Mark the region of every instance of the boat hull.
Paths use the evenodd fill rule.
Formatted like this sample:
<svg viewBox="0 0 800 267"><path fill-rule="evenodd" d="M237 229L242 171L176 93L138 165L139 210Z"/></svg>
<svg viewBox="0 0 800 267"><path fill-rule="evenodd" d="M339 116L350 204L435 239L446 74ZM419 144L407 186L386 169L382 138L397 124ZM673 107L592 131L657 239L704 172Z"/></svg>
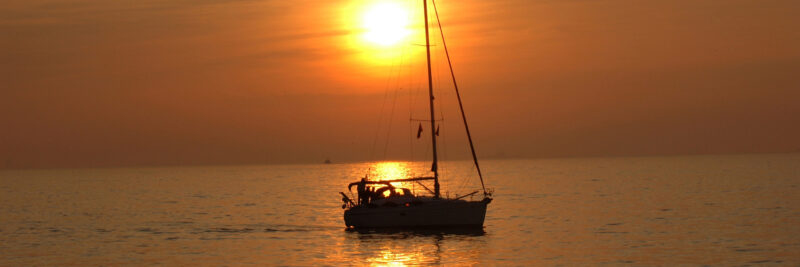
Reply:
<svg viewBox="0 0 800 267"><path fill-rule="evenodd" d="M401 228L453 226L462 227L483 227L487 205L492 200L487 198L481 201L472 201L439 199L422 202L414 205L383 206L375 207L358 206L347 209L344 213L344 220L347 227L360 228Z"/></svg>

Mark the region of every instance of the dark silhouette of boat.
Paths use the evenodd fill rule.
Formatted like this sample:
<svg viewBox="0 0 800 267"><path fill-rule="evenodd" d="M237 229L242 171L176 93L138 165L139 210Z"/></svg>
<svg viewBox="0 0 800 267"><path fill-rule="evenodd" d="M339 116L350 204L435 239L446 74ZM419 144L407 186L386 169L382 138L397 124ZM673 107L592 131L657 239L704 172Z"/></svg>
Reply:
<svg viewBox="0 0 800 267"><path fill-rule="evenodd" d="M354 200L341 191L343 204L345 225L349 228L359 229L368 228L426 228L453 227L482 228L488 204L492 201L491 193L486 190L464 111L443 33L441 34L442 40L463 121L468 139L476 171L480 180L482 189L454 198L443 197L440 192L437 150L437 141L438 129L435 124L434 95L431 62L430 38L428 18L428 1L432 1L437 20L438 14L434 0L423 0L423 4L427 59L430 124L431 129L432 153L431 176L389 180L371 181L365 177L348 185L348 190L352 190L353 185L357 187L358 198ZM421 196L415 195L407 188L396 187L392 183L411 182L421 185L432 195ZM465 200L482 191L484 197L479 200ZM422 182L432 183L432 190ZM439 29L441 33L441 23Z"/></svg>

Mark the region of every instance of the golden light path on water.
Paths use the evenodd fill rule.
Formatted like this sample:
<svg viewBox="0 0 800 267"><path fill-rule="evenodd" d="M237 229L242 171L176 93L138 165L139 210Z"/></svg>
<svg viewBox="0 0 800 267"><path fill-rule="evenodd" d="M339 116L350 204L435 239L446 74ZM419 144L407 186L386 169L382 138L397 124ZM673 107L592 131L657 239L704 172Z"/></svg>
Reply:
<svg viewBox="0 0 800 267"><path fill-rule="evenodd" d="M418 259L425 255L421 253L398 253L393 251L389 249L384 249L379 252L379 256L374 258L368 259L367 260L371 266L409 266L406 264L417 264L422 261Z"/></svg>
<svg viewBox="0 0 800 267"><path fill-rule="evenodd" d="M441 231L346 231L338 191L347 192L347 184L358 180L369 167L385 166L389 176L404 164L377 163L76 169L16 170L0 172L0 266L192 265L371 266L474 266L633 265L637 266L708 265L720 266L761 265L799 266L796 226L800 220L798 154L781 154L514 160L486 160L491 186L499 192L486 214L485 233ZM429 162L409 162L410 174L424 174L430 168ZM451 169L471 170L471 161L448 162Z"/></svg>
<svg viewBox="0 0 800 267"><path fill-rule="evenodd" d="M398 162L390 161L388 162L379 162L375 163L371 166L369 171L368 180L375 181L381 181L402 179L415 177L415 173L408 162ZM416 183L410 182L393 182L392 185L396 187L407 188L412 190L415 194L418 192L414 192L416 188ZM385 194L389 194L388 190Z"/></svg>
<svg viewBox="0 0 800 267"><path fill-rule="evenodd" d="M410 170L407 162L378 162L373 165L374 173L370 180L391 180L408 178Z"/></svg>

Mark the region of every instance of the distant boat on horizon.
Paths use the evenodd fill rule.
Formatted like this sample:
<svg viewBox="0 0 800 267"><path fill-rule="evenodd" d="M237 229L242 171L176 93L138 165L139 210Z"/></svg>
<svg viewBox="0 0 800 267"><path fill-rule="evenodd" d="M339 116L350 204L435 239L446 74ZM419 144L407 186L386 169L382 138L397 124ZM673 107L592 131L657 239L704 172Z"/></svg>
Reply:
<svg viewBox="0 0 800 267"><path fill-rule="evenodd" d="M486 190L464 111L446 44L442 33L442 43L447 59L461 114L469 142L473 160L481 183L483 198L475 201L464 199L482 191L478 190L455 198L442 197L440 190L437 149L437 141L438 129L436 125L431 64L431 49L428 18L428 0L423 0L423 5L427 59L428 98L429 102L432 155L431 176L389 180L371 181L367 175L359 181L348 184L348 192L356 185L358 197L354 202L347 194L340 192L343 203L345 225L349 228L406 228L429 227L450 227L454 226L476 228L482 228L488 204L492 201L491 193ZM415 195L410 189L397 187L392 183L408 182L420 185L431 194L425 196ZM433 181L432 191L423 181ZM438 22L438 12L434 1L432 3ZM422 128L421 124L416 138L421 136ZM441 23L439 29L441 33Z"/></svg>
<svg viewBox="0 0 800 267"><path fill-rule="evenodd" d="M323 163L326 164L332 164L332 161L328 158L326 158Z"/></svg>

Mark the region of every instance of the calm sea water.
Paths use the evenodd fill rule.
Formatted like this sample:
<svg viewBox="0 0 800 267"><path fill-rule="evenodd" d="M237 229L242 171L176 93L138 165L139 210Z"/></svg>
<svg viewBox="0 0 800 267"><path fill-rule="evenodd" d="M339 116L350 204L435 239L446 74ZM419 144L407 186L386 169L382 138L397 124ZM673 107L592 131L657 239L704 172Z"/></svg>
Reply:
<svg viewBox="0 0 800 267"><path fill-rule="evenodd" d="M483 161L488 186L495 189L495 200L489 206L484 232L439 231L345 232L339 192L346 191L346 184L363 176L368 167L389 176L423 166L396 164L353 164L199 167L0 171L0 266L60 265L65 266L110 265L377 265L400 266L429 265L633 265L800 265L800 154L794 154L750 155ZM476 179L445 178L443 190L454 196L475 187ZM466 161L447 165L446 177L455 177L472 170Z"/></svg>

